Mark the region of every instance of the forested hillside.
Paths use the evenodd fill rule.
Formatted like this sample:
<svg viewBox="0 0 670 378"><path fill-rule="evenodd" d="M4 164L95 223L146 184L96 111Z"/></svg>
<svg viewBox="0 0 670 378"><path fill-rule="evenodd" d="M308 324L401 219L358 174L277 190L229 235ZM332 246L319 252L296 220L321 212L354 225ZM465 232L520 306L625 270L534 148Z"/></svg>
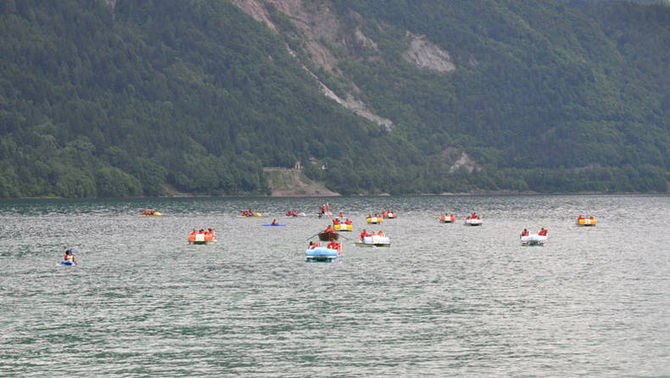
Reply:
<svg viewBox="0 0 670 378"><path fill-rule="evenodd" d="M670 164L670 74L670 7L619 2L440 1L364 0L316 0L299 2L302 20L275 1L181 0L63 0L58 2L5 0L0 7L0 197L51 196L73 197L162 195L173 192L204 194L269 194L263 167L291 167L300 160L306 175L343 194L366 193L461 192L475 190L596 191L666 191ZM330 34L309 35L325 9L337 25ZM441 71L433 68L421 47L434 46L446 62ZM364 113L332 100L333 96L354 102ZM252 11L261 12L268 22L254 20ZM383 125L365 111L393 123ZM319 60L315 53L320 51L331 58ZM244 9L253 2L259 9Z"/></svg>

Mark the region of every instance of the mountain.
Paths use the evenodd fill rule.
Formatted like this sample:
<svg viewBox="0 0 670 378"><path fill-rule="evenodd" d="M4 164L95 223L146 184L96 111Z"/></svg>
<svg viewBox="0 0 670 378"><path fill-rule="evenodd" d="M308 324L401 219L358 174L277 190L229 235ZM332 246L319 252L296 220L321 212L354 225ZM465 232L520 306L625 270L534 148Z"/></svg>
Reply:
<svg viewBox="0 0 670 378"><path fill-rule="evenodd" d="M56 2L5 0L0 7L0 197L53 196L69 197L152 196L180 193L207 194L270 194L273 169L301 168L303 175L338 193L432 193L486 190L533 191L667 191L670 165L670 75L666 74L670 56L670 7L662 3L646 4L612 1L527 2L518 0L461 2L386 0L65 0Z"/></svg>

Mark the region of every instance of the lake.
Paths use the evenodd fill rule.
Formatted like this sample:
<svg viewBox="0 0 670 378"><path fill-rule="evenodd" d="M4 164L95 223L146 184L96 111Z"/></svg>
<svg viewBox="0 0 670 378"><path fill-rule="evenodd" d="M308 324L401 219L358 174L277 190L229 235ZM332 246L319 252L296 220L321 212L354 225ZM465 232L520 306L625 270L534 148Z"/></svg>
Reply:
<svg viewBox="0 0 670 378"><path fill-rule="evenodd" d="M434 196L325 198L204 198L105 200L5 200L0 202L0 290L0 375L90 376L95 375L228 375L314 376L429 375L638 376L670 374L670 197L666 195L580 196ZM354 233L344 234L342 261L327 264L304 262L307 239L331 222L315 215L326 200L332 210L354 220ZM355 247L354 239L362 229L382 230L391 238L391 248ZM535 233L542 227L549 229L549 241L542 247L522 247L518 236L524 227ZM186 238L191 229L212 227L217 233L217 243L203 246L188 245ZM384 210L397 211L399 217L373 226L364 225L364 217ZM578 215L595 215L598 227L581 229L574 224ZM64 250L71 247L79 263L75 268L60 265ZM464 226L463 218L474 210L483 217L482 227ZM237 218L246 208L268 214L268 218ZM455 224L439 224L438 217L446 212L457 214ZM309 217L287 218L282 215L289 210L305 211ZM157 209L164 217L143 217L144 209ZM262 227L276 218L286 227Z"/></svg>

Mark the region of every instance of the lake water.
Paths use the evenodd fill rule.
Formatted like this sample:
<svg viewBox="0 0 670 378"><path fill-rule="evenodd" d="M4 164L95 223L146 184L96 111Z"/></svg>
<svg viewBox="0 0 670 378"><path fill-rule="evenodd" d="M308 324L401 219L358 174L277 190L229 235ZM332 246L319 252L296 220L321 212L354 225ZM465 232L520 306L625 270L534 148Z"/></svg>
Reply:
<svg viewBox="0 0 670 378"><path fill-rule="evenodd" d="M317 198L85 200L25 200L0 202L0 331L0 375L90 376L95 375L227 375L316 376L440 375L641 376L670 374L670 196L442 196L329 198L330 208L354 220L355 231L344 241L342 261L329 264L304 262L306 240L329 223L313 215L325 200ZM363 248L354 246L353 239L363 229L383 230L392 240L391 248ZM549 242L543 247L521 247L518 235L524 227L535 233L541 226L549 230ZM185 239L192 228L215 228L218 243L204 246L189 246ZM369 227L363 223L366 215L386 209L397 211L400 217ZM71 268L59 264L66 246L74 248L79 265ZM465 227L462 217L475 210L485 220L482 227ZM577 228L574 221L579 214L597 216L596 228ZM239 218L235 215L246 208L269 214L271 218ZM444 211L457 214L456 224L439 224L438 217ZM310 217L289 219L282 216L289 208L310 213ZM166 214L162 217L143 217L141 211L152 207ZM287 227L262 227L275 217Z"/></svg>

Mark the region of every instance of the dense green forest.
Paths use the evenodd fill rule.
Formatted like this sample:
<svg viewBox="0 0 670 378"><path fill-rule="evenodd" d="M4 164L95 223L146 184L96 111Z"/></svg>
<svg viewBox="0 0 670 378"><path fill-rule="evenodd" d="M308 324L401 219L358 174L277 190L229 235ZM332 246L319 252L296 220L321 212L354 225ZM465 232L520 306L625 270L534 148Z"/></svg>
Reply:
<svg viewBox="0 0 670 378"><path fill-rule="evenodd" d="M0 9L0 198L35 196L90 197L161 195L174 191L202 194L269 194L263 166L291 167L300 160L308 177L324 181L329 188L342 194L467 192L472 190L559 191L666 191L670 166L670 74L670 8L663 5L608 1L532 2L517 0L464 2L384 0L312 0L332 7L344 23L357 13L362 32L378 44L374 55L362 46L332 47L339 63L331 73L313 66L300 31L271 5L266 6L281 30L276 34L226 0L119 0L113 5L102 0L3 0ZM401 57L408 46L407 32L422 35L451 54L456 70L437 74L410 64ZM340 94L354 88L371 109L394 122L392 131L360 117L324 96L314 75ZM454 161L444 151L466 152L476 164L476 169L449 169Z"/></svg>

